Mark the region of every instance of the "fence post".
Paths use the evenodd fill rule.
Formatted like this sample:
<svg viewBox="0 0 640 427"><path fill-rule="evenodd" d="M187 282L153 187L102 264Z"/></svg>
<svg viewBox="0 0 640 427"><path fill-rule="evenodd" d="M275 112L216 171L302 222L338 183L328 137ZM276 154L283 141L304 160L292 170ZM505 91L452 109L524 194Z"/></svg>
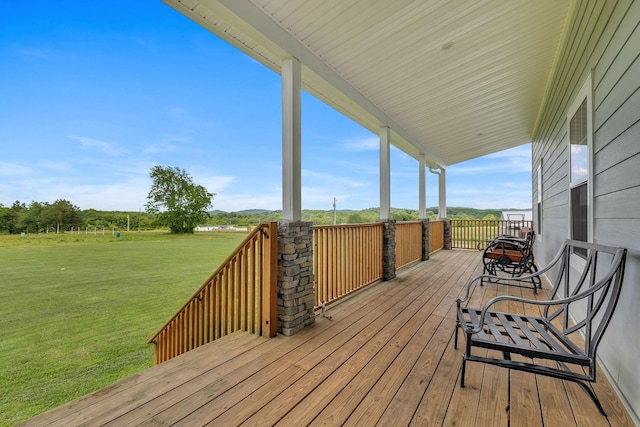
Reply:
<svg viewBox="0 0 640 427"><path fill-rule="evenodd" d="M443 249L446 250L451 250L452 248L452 238L451 219L447 218L443 219L444 225L444 238Z"/></svg>
<svg viewBox="0 0 640 427"><path fill-rule="evenodd" d="M270 222L268 227L267 244L264 245L264 277L262 293L263 294L262 319L262 336L271 337L276 336L277 330L277 303L278 243L278 226L277 222Z"/></svg>
<svg viewBox="0 0 640 427"><path fill-rule="evenodd" d="M430 226L429 219L424 219L420 222L422 222L422 261L427 261L430 257Z"/></svg>
<svg viewBox="0 0 640 427"><path fill-rule="evenodd" d="M396 221L391 219L382 221L384 226L383 233L383 280L393 280L396 276L396 252L395 250L396 246L395 242L396 228Z"/></svg>

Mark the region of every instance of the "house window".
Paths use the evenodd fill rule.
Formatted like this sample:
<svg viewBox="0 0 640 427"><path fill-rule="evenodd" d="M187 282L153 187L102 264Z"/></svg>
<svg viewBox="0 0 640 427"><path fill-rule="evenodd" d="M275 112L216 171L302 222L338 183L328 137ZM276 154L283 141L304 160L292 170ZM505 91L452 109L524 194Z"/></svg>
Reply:
<svg viewBox="0 0 640 427"><path fill-rule="evenodd" d="M587 139L587 101L585 97L570 121L570 138L571 160L571 180L572 184L578 182L584 181L588 178L589 166L589 149Z"/></svg>
<svg viewBox="0 0 640 427"><path fill-rule="evenodd" d="M591 145L592 133L591 112L591 75L580 92L573 107L569 112L569 138L570 160L570 238L576 240L589 241L590 217L590 207ZM576 254L586 258L585 250L576 249Z"/></svg>
<svg viewBox="0 0 640 427"><path fill-rule="evenodd" d="M571 189L571 199L572 221L572 239L586 242L588 239L588 198L587 183L583 183Z"/></svg>
<svg viewBox="0 0 640 427"><path fill-rule="evenodd" d="M537 220L535 224L536 233L541 237L542 235L542 174L542 158L537 168L536 178L537 176L537 201L536 199Z"/></svg>

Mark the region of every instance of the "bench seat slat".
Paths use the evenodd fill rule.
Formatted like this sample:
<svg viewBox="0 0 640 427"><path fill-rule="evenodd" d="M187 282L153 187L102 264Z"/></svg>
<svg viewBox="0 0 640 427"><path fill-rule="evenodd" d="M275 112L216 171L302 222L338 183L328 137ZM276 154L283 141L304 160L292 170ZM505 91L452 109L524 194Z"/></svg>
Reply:
<svg viewBox="0 0 640 427"><path fill-rule="evenodd" d="M495 313L487 313L486 320L486 324L488 327L491 334L495 341L502 343L506 343L508 342L504 337L504 333L498 327L501 326L501 322L496 323L495 318Z"/></svg>
<svg viewBox="0 0 640 427"><path fill-rule="evenodd" d="M523 258L523 254L520 252L515 250L501 249L494 249L485 253L485 257L492 259L497 259L505 255L510 261L515 262L520 262Z"/></svg>
<svg viewBox="0 0 640 427"><path fill-rule="evenodd" d="M521 354L528 357L552 360L577 364L583 366L589 366L591 360L575 344L570 341L561 340L560 342L545 330L544 318L526 317L526 322L522 317L499 312L487 312L487 321L481 331L470 338L475 345L486 348L511 353ZM460 312L465 330L477 327L480 323L480 310L460 307ZM536 331L540 333L540 337L535 336L532 330L527 327L527 323L533 324ZM565 347L570 347L572 351L567 351ZM516 326L509 321L510 318ZM509 341L504 337L509 336Z"/></svg>
<svg viewBox="0 0 640 427"><path fill-rule="evenodd" d="M525 346L527 345L522 339L520 335L516 329L514 329L506 315L503 313L497 312L496 315L500 320L501 324L512 341L516 344L521 346Z"/></svg>
<svg viewBox="0 0 640 427"><path fill-rule="evenodd" d="M543 332L549 333L547 331L551 332L555 338L555 341L560 343L570 350L575 354L584 354L584 349L582 349L567 336L557 329L554 325L547 321L545 321L545 325L548 329ZM551 340L554 338L550 337L549 339Z"/></svg>
<svg viewBox="0 0 640 427"><path fill-rule="evenodd" d="M539 325L538 319L531 317L516 316L512 315L513 320L517 324L519 328L525 335L531 344L536 348L542 350L547 350L550 348L545 344L548 338L549 338L547 334L543 334L544 343L540 341L536 335L531 330L528 325L532 325L536 330Z"/></svg>

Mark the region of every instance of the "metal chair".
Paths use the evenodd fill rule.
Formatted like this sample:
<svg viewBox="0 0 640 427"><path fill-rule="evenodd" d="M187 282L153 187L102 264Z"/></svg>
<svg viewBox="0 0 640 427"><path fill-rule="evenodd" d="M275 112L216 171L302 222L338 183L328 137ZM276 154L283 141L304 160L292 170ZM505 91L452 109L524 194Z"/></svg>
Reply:
<svg viewBox="0 0 640 427"><path fill-rule="evenodd" d="M603 245L567 240L551 263L532 275L515 278L491 277L497 283L532 280L530 276L539 276L553 270L557 274L548 300L529 299L506 295L495 297L479 308L464 306L470 299L473 284L481 282L483 276L477 276L468 283L465 297L457 300L457 315L454 345L457 349L459 328L463 330L466 343L463 359L460 384L464 388L466 361L475 361L575 382L588 393L602 414L607 416L597 397L587 383L596 381L596 354L598 346L610 322L619 299L624 273L627 250ZM582 271L573 271L570 260L576 248L587 254ZM474 348L493 350L485 355L472 352Z"/></svg>

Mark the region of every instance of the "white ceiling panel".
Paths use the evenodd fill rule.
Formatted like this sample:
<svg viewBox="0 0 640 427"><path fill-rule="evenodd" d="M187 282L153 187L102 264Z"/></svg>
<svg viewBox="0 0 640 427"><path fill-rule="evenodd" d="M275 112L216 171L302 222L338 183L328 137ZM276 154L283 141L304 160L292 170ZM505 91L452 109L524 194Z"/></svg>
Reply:
<svg viewBox="0 0 640 427"><path fill-rule="evenodd" d="M166 0L169 4L272 69L279 71L282 59L293 55L303 63L303 85L308 91L377 134L380 125L392 128L392 143L414 157L425 154L432 166L446 166L529 142L554 64L570 6L570 0L488 0L482 1L412 0Z"/></svg>

